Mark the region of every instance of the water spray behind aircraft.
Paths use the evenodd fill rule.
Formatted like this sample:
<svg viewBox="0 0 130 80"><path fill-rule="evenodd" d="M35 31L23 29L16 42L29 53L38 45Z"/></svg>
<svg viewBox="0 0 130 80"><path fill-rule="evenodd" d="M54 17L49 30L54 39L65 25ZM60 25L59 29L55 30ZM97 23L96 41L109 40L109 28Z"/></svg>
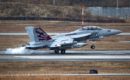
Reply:
<svg viewBox="0 0 130 80"><path fill-rule="evenodd" d="M18 47L16 48L7 48L5 52L5 54L26 54L33 53L33 50L29 50L24 47Z"/></svg>

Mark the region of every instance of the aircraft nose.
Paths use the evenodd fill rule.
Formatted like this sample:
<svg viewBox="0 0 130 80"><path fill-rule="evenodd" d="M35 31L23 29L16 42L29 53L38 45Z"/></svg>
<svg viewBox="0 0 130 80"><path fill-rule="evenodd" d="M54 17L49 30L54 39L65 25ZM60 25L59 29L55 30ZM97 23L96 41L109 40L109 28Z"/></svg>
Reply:
<svg viewBox="0 0 130 80"><path fill-rule="evenodd" d="M115 34L118 34L122 32L121 30L113 30L114 35Z"/></svg>

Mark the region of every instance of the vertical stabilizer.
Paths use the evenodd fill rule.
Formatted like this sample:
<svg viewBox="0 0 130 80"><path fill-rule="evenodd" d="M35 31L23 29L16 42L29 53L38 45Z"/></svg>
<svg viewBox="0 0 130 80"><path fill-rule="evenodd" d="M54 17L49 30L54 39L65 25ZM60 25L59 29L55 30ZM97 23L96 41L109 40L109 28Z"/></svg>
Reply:
<svg viewBox="0 0 130 80"><path fill-rule="evenodd" d="M38 27L28 26L30 27L26 27L26 30L28 34L31 41L32 42L36 42L47 41L51 40L51 38L45 31Z"/></svg>

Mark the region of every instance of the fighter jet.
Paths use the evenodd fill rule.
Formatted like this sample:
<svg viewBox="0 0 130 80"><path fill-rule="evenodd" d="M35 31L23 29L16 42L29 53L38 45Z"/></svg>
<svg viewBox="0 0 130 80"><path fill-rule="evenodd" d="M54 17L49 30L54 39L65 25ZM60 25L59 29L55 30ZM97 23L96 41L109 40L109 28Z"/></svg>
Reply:
<svg viewBox="0 0 130 80"><path fill-rule="evenodd" d="M85 26L76 30L71 32L58 35L54 36L51 36L47 34L44 30L39 27L38 27L28 26L30 27L26 27L26 30L29 36L30 40L30 41L26 46L27 49L32 49L49 48L50 50L54 50L54 53L59 54L65 54L67 49L74 48L79 48L87 45L89 41L96 41L102 39L102 38L114 35L121 33L121 31L120 30L112 29L107 29L96 26ZM91 46L91 49L95 49L95 45L93 43Z"/></svg>

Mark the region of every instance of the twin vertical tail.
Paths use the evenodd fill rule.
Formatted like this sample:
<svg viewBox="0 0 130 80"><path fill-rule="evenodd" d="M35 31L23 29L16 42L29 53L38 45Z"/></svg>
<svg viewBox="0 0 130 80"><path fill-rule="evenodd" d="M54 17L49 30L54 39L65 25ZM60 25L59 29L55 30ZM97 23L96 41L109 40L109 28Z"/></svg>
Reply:
<svg viewBox="0 0 130 80"><path fill-rule="evenodd" d="M26 27L26 30L28 34L31 41L31 42L35 42L48 41L52 39L45 31L38 27L28 26L30 27Z"/></svg>

